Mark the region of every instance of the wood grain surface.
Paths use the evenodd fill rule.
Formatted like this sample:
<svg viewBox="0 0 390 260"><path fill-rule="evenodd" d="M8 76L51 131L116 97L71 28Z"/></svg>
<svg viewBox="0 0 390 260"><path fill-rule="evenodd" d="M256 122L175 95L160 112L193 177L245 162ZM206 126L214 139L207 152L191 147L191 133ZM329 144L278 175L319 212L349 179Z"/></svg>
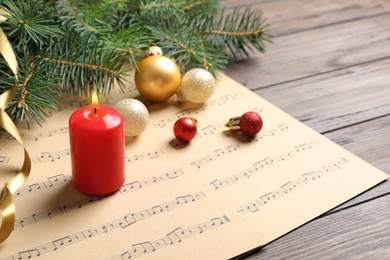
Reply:
<svg viewBox="0 0 390 260"><path fill-rule="evenodd" d="M224 0L229 12L236 8L262 9L265 20L271 24L268 31L273 37L273 44L267 44L267 54L253 53L249 59L240 61L230 61L226 74L312 128L386 173L390 175L390 1L386 0L361 1L357 0L344 1L336 0ZM249 255L244 259L390 259L390 182L386 181L265 246L259 251Z"/></svg>

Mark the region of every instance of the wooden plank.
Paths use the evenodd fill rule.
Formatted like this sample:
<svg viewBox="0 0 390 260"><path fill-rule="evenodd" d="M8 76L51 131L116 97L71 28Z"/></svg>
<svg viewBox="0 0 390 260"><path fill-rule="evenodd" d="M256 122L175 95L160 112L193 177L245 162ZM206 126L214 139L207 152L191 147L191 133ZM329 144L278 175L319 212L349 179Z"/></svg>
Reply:
<svg viewBox="0 0 390 260"><path fill-rule="evenodd" d="M390 237L390 220L389 216L390 212L390 194L372 201L332 214L314 220L263 247L260 252L244 259L287 259L291 260L312 259L389 259L390 255L389 239Z"/></svg>
<svg viewBox="0 0 390 260"><path fill-rule="evenodd" d="M269 32L274 36L278 36L295 33L301 31L309 30L343 22L366 18L385 13L390 11L390 2L385 0L380 0L362 1L358 0L342 1L326 0L314 1L310 0L278 1L273 0L271 1L241 0L243 1L229 0L231 1L222 1L231 9L236 7L241 8L246 8L251 7L252 10L259 9L263 11L264 17L271 25Z"/></svg>
<svg viewBox="0 0 390 260"><path fill-rule="evenodd" d="M390 115L372 120L325 134L326 137L337 143L362 159L386 173L390 175L390 152L389 147L390 143ZM389 193L390 189L390 181L388 180L384 182L358 196L332 210L331 212L338 211L383 195Z"/></svg>
<svg viewBox="0 0 390 260"><path fill-rule="evenodd" d="M390 174L390 151L389 147L390 143L390 115L355 125L325 134L325 136L374 166L386 173ZM387 191L390 191L390 186L388 186Z"/></svg>
<svg viewBox="0 0 390 260"><path fill-rule="evenodd" d="M390 68L390 58L381 60L347 68L291 82L257 90L256 93L269 101L315 130L322 133L374 118L390 114ZM241 81L246 79L243 77L239 77Z"/></svg>
<svg viewBox="0 0 390 260"><path fill-rule="evenodd" d="M390 15L381 15L371 18L330 26L312 31L308 31L280 37L276 38L274 43L268 45L268 53L264 55L256 53L250 59L239 62L231 62L228 66L226 73L233 78L241 82L251 89L258 89L303 78L352 66L358 64L375 60L389 56L390 50Z"/></svg>

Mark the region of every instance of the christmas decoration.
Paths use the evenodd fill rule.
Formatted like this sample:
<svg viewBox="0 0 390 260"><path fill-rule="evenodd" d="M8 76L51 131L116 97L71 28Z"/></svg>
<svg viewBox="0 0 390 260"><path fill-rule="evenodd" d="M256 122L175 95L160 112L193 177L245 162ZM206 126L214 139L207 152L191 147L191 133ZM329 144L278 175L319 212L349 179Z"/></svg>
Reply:
<svg viewBox="0 0 390 260"><path fill-rule="evenodd" d="M173 128L174 134L175 135L177 139L188 142L192 140L196 135L197 131L197 125L198 121L194 118L182 117L176 121Z"/></svg>
<svg viewBox="0 0 390 260"><path fill-rule="evenodd" d="M125 136L130 137L137 136L145 129L149 122L149 114L147 109L143 103L138 100L134 99L125 99L118 102L115 106L122 115L124 119Z"/></svg>
<svg viewBox="0 0 390 260"><path fill-rule="evenodd" d="M14 227L16 217L15 214L16 207L14 202L13 195L27 180L31 171L31 160L25 146L21 135L9 116L5 111L14 97L18 87L13 83L9 88L0 95L0 127L6 131L20 143L24 150L24 159L20 170L16 170L16 175L4 183L4 187L2 190L2 195L0 201L0 216L1 220L0 233L0 244L7 239L11 233ZM4 59L5 64L9 67L15 78L18 79L18 66L17 59L7 38L3 30L0 27L0 52ZM4 21L6 18L0 15L0 22Z"/></svg>
<svg viewBox="0 0 390 260"><path fill-rule="evenodd" d="M72 182L79 191L91 195L102 195L114 192L120 188L125 180L125 165L124 161L125 155L123 117L117 110L110 106L94 105L83 107L75 111L70 118L69 123L70 151L72 167Z"/></svg>
<svg viewBox="0 0 390 260"><path fill-rule="evenodd" d="M212 74L206 70L200 68L196 68L189 71L184 74L180 87L178 97L191 102L196 103L202 103L209 99L214 92L214 88L215 80Z"/></svg>
<svg viewBox="0 0 390 260"><path fill-rule="evenodd" d="M228 120L230 121L225 124L225 126L229 127L230 130L235 131L239 130L243 133L249 136L254 136L259 132L260 132L263 126L263 121L261 117L258 113L251 111L244 113L241 117L237 117L231 118Z"/></svg>
<svg viewBox="0 0 390 260"><path fill-rule="evenodd" d="M266 32L267 24L263 23L261 11L239 8L233 10L225 11L224 5L219 0L197 1L161 0L139 1L117 0L96 0L87 2L80 0L55 0L51 1L33 0L4 0L0 2L1 26L11 43L18 58L19 68L18 79L12 74L4 60L0 59L0 71L5 72L0 75L0 94L6 91L16 82L17 89L14 99L10 102L6 111L14 122L25 120L29 123L33 119L42 125L47 115L47 108L56 109L58 93L64 92L77 95L90 93L94 89L103 94L108 94L116 83L122 89L125 84L125 73L122 68L124 63L129 63L132 70L137 69L137 64L147 48L154 44L163 48L165 56L174 60L183 73L194 68L202 68L209 71L213 74L225 68L229 58L240 59L248 57L252 50L265 51L265 42L270 42L270 37Z"/></svg>
<svg viewBox="0 0 390 260"><path fill-rule="evenodd" d="M136 87L140 94L149 100L159 102L164 101L174 95L179 87L181 79L180 71L175 62L171 59L162 55L161 48L154 46L150 48L148 56L139 63L134 78Z"/></svg>

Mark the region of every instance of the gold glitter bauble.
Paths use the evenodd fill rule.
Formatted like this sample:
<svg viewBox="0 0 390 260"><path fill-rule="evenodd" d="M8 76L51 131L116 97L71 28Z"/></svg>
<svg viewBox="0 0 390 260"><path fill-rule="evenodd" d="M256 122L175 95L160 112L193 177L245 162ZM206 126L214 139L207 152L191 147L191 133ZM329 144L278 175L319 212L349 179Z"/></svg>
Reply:
<svg viewBox="0 0 390 260"><path fill-rule="evenodd" d="M194 103L200 103L204 102L210 98L214 91L215 85L215 80L212 74L206 70L200 68L196 68L189 71L184 74L179 91L179 96L182 96L184 99Z"/></svg>
<svg viewBox="0 0 390 260"><path fill-rule="evenodd" d="M147 109L143 103L135 99L125 99L118 102L115 106L122 115L124 119L124 124L125 136L130 137L138 135L145 129L149 122L149 114Z"/></svg>
<svg viewBox="0 0 390 260"><path fill-rule="evenodd" d="M176 93L181 81L181 76L179 68L173 60L165 56L159 55L151 55L141 61L138 65L138 69L135 73L135 84L140 94L144 97L152 101L160 102L168 99Z"/></svg>

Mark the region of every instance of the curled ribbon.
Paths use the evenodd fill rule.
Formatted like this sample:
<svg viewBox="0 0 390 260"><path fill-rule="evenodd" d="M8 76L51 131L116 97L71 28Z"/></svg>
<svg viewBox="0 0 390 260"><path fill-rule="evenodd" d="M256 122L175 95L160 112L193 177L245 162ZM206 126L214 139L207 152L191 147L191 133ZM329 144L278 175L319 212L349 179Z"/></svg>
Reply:
<svg viewBox="0 0 390 260"><path fill-rule="evenodd" d="M5 183L0 202L1 217L0 238L0 244L7 239L13 230L15 222L15 204L13 199L13 195L25 182L28 178L31 170L31 161L21 136L17 128L11 119L5 111L8 105L13 99L17 89L16 85L14 85L0 95L0 126L6 130L10 134L24 147L24 161L21 168L14 177ZM7 38L3 30L0 27L0 52L15 76L16 82L18 79L18 69L17 60L10 43ZM1 22L7 19L1 14L5 11L0 9L0 23Z"/></svg>

